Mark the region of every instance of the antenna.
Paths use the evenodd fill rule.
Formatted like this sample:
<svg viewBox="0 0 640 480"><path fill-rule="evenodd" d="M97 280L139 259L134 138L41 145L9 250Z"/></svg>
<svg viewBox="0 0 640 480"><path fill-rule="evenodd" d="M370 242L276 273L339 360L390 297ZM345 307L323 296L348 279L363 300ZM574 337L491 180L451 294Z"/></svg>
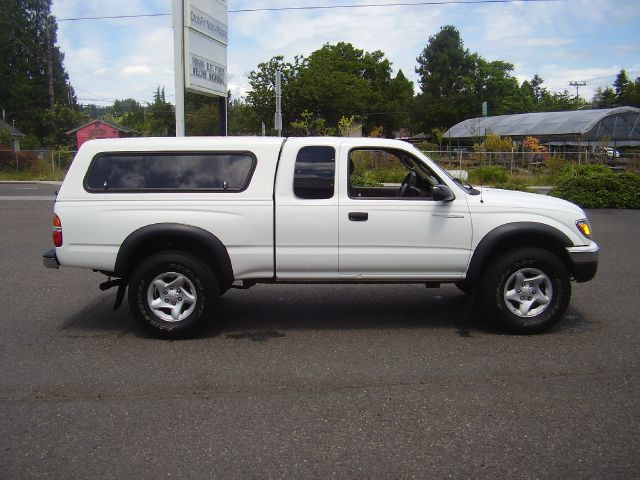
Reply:
<svg viewBox="0 0 640 480"><path fill-rule="evenodd" d="M570 81L569 84L571 86L575 86L576 88L576 100L578 100L579 96L579 88L583 86L586 86L586 81Z"/></svg>

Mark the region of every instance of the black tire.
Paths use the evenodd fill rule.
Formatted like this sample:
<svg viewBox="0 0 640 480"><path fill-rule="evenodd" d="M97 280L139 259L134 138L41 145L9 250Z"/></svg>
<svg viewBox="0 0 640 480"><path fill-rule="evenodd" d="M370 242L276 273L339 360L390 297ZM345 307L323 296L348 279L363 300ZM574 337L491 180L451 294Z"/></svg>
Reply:
<svg viewBox="0 0 640 480"><path fill-rule="evenodd" d="M192 336L200 331L206 324L219 293L215 275L198 258L183 252L161 252L148 257L137 266L129 280L129 291L128 298L131 311L142 327L153 335L160 338L174 339Z"/></svg>
<svg viewBox="0 0 640 480"><path fill-rule="evenodd" d="M562 261L549 251L533 247L527 247L510 251L493 262L484 275L480 290L482 301L489 318L512 333L525 334L539 333L549 329L561 319L569 304L571 293L570 277Z"/></svg>

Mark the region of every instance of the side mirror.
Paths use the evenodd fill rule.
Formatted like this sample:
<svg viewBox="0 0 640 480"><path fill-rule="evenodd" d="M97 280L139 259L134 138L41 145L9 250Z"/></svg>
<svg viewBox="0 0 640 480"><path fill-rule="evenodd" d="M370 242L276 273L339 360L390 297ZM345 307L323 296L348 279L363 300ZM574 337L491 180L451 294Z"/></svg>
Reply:
<svg viewBox="0 0 640 480"><path fill-rule="evenodd" d="M432 191L432 196L433 200L438 201L444 201L446 202L454 200L455 196L452 190L446 185L442 184L434 185Z"/></svg>

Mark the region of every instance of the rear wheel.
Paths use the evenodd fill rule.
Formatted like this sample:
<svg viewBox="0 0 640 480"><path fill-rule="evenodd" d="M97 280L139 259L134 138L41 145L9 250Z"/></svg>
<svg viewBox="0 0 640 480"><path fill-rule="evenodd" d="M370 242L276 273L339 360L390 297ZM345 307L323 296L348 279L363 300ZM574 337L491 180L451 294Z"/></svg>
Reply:
<svg viewBox="0 0 640 480"><path fill-rule="evenodd" d="M129 304L134 317L145 329L154 335L163 338L182 338L195 334L204 327L214 304L218 297L218 287L215 277L209 268L203 265L197 258L182 252L162 252L148 257L137 266L129 280Z"/></svg>
<svg viewBox="0 0 640 480"><path fill-rule="evenodd" d="M569 304L571 289L569 274L561 260L548 251L534 247L513 250L499 258L488 269L483 279L481 287L482 297L486 312L500 325L515 333L528 334L541 332L550 328L562 318Z"/></svg>

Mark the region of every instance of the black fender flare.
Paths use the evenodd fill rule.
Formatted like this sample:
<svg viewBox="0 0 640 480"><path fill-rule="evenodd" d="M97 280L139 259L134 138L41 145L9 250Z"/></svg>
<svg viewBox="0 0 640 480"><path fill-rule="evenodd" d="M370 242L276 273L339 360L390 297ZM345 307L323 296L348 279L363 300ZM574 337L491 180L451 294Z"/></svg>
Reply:
<svg viewBox="0 0 640 480"><path fill-rule="evenodd" d="M510 240L523 237L531 240L534 244L538 243L542 240L557 247L569 247L574 245L568 236L554 227L542 223L532 222L513 222L499 226L487 233L474 250L467 272L466 279L472 283L476 282L480 277L483 271L483 267L494 252L496 248L502 244L506 246Z"/></svg>
<svg viewBox="0 0 640 480"><path fill-rule="evenodd" d="M220 283L221 290L227 290L234 280L233 268L227 249L217 236L208 231L196 226L174 223L158 223L139 228L128 235L121 245L116 258L114 273L122 277L127 278L141 257L153 252L169 249L184 249L189 253L194 253L213 269Z"/></svg>

